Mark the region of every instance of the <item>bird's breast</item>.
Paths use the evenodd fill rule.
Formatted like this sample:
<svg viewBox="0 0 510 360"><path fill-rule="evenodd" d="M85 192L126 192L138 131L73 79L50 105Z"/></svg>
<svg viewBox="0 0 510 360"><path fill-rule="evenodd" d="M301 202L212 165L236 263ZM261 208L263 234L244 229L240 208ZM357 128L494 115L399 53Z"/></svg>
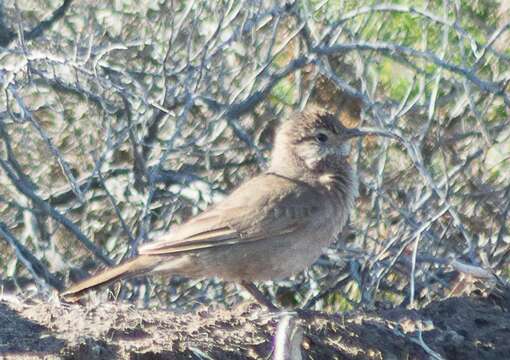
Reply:
<svg viewBox="0 0 510 360"><path fill-rule="evenodd" d="M351 171L346 171L345 173L337 174L330 173L322 175L319 179L319 181L326 194L325 198L329 203L329 205L333 208L331 212L332 216L330 220L334 228L333 231L335 236L341 231L347 221L350 212L353 206L355 198L357 194L357 182L354 173Z"/></svg>

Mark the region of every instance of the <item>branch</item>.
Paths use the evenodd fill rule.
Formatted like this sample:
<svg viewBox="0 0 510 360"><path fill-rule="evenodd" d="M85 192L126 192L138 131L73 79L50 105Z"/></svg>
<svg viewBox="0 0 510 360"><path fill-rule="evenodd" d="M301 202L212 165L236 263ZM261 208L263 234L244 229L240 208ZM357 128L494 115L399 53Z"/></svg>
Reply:
<svg viewBox="0 0 510 360"><path fill-rule="evenodd" d="M64 0L62 5L54 11L50 17L46 20L42 21L30 31L25 31L24 36L25 40L32 40L40 36L47 30L52 27L55 22L59 20L63 17L70 6L73 0ZM5 28L0 30L6 31L5 35L0 36L0 47L7 47L13 42L16 37L16 33L9 29Z"/></svg>
<svg viewBox="0 0 510 360"><path fill-rule="evenodd" d="M17 257L25 266L37 281L49 285L55 289L61 291L64 287L63 282L51 273L30 251L13 236L4 222L0 222L0 234L15 251Z"/></svg>
<svg viewBox="0 0 510 360"><path fill-rule="evenodd" d="M0 167L4 169L5 172L17 190L32 200L36 206L48 215L52 217L61 224L68 230L75 235L78 240L90 251L98 258L106 264L112 266L113 262L104 251L89 240L73 222L47 203L34 192L29 184L27 184L21 176L17 176L6 161L0 158Z"/></svg>
<svg viewBox="0 0 510 360"><path fill-rule="evenodd" d="M374 51L392 54L396 53L403 54L420 58L427 60L451 72L461 75L477 86L483 91L496 94L504 97L505 101L510 101L501 86L493 82L485 81L475 76L470 70L445 61L436 55L430 52L422 51L407 47L391 43L381 42L374 42L372 43L361 41L356 43L341 44L330 46L320 46L312 48L310 52L320 55L343 55L352 51Z"/></svg>

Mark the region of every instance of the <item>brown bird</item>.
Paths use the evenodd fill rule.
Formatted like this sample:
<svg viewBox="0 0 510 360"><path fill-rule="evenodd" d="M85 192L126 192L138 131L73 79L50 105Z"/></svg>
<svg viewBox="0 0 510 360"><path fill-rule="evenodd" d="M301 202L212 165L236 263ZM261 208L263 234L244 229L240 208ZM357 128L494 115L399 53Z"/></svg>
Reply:
<svg viewBox="0 0 510 360"><path fill-rule="evenodd" d="M334 240L345 224L357 193L357 183L347 159L350 152L350 138L364 134L356 129L345 128L332 114L316 109L303 112L295 112L277 130L268 170L244 183L222 201L186 222L160 238L139 248L139 255L115 267L110 268L71 287L61 294L65 301L75 301L85 292L120 279L148 273L163 273L191 278L216 277L229 281L241 282L259 301L263 301L251 282L284 278L301 271L311 265Z"/></svg>

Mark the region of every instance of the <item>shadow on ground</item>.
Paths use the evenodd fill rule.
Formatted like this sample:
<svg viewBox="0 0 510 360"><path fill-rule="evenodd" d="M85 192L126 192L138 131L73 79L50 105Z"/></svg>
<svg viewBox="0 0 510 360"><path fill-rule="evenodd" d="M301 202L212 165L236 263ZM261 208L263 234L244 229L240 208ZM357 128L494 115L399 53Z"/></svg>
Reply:
<svg viewBox="0 0 510 360"><path fill-rule="evenodd" d="M271 356L275 329L280 317L269 314L256 304L242 304L230 310L208 307L191 314L179 314L154 310L141 310L125 304L111 303L83 306L44 302L29 304L10 302L0 302L0 355L9 358L52 355L70 359L198 359L202 358L241 359L267 358ZM510 355L510 295L476 295L468 297L451 298L433 303L421 310L395 309L341 315L312 312L302 313L300 322L304 332L302 351L304 359L429 359L435 355L447 359L502 359Z"/></svg>
<svg viewBox="0 0 510 360"><path fill-rule="evenodd" d="M0 354L12 356L37 355L42 355L58 353L65 345L65 340L59 339L51 334L51 331L45 326L33 321L27 319L22 316L18 312L14 310L6 303L0 303Z"/></svg>

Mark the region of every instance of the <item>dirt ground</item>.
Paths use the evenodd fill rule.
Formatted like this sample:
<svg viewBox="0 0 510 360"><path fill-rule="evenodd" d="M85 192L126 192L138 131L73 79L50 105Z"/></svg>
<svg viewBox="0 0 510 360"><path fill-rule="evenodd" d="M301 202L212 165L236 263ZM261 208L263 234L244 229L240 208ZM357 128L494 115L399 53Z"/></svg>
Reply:
<svg viewBox="0 0 510 360"><path fill-rule="evenodd" d="M179 314L158 310L141 310L125 304L109 303L94 305L69 305L57 303L23 303L11 300L0 302L0 358L14 359L53 358L80 359L271 359L276 328L281 315L271 315L257 304L244 303L230 310L208 307L191 314ZM311 312L301 313L298 320L304 335L301 347L303 359L510 359L510 297L505 294L475 295L467 297L451 298L432 303L421 311L397 309L353 313L341 315Z"/></svg>

